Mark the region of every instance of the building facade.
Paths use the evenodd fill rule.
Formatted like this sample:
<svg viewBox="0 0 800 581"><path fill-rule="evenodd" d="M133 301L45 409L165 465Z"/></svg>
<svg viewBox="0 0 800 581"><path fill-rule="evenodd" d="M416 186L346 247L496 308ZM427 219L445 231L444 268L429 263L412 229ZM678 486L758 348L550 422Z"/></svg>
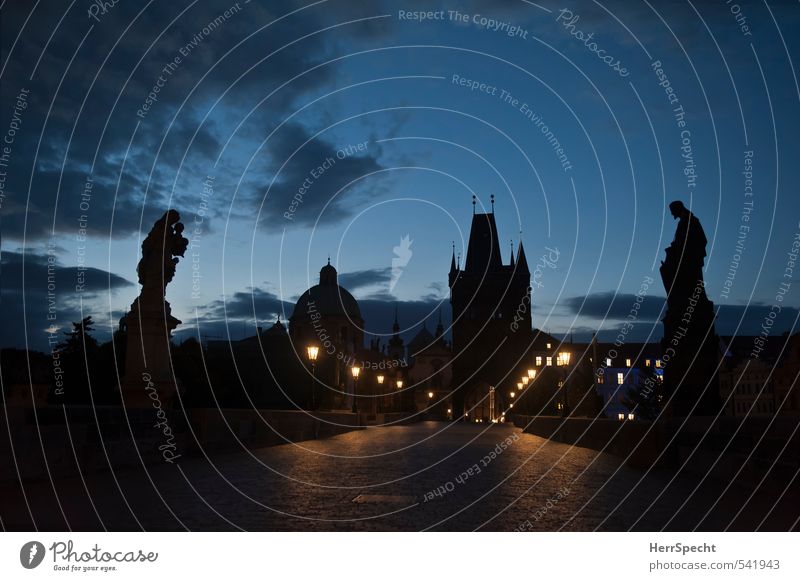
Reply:
<svg viewBox="0 0 800 581"><path fill-rule="evenodd" d="M532 332L530 294L530 274L523 246L520 241L516 257L512 254L508 264L503 263L494 211L473 215L465 263L462 269L453 252L449 275L450 299L452 310L452 335L453 369L452 387L453 413L459 417L483 419L488 417L486 407L491 387L505 391L515 384L512 372L523 358L531 341Z"/></svg>

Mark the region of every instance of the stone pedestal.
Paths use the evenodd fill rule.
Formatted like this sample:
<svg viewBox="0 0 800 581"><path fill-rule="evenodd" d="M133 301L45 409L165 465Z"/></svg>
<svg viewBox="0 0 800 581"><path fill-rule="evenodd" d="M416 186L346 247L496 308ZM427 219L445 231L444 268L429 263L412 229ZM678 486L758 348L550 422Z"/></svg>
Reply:
<svg viewBox="0 0 800 581"><path fill-rule="evenodd" d="M665 287L669 290L667 311L663 320L664 328L664 337L662 341L665 397L671 398L668 408L672 415L677 417L715 415L720 409L719 391L717 370L718 364L718 338L715 331L715 316L712 303L706 296L703 279L695 280L690 292L682 292L677 288L670 286L662 268L662 275L665 279Z"/></svg>
<svg viewBox="0 0 800 581"><path fill-rule="evenodd" d="M158 297L147 300L144 293L132 303L130 311L126 317L127 339L125 376L122 383L122 396L125 407L154 407L168 409L172 404L178 389L178 384L173 372L171 363L170 343L171 331L182 322L172 316L169 303Z"/></svg>

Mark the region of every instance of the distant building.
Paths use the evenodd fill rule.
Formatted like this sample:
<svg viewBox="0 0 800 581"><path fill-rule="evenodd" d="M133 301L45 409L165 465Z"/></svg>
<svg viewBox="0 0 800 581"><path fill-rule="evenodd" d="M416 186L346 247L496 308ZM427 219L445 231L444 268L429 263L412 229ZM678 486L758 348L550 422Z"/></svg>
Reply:
<svg viewBox="0 0 800 581"><path fill-rule="evenodd" d="M410 384L414 386L414 399L415 407L418 412L427 412L428 416L437 419L452 419L452 401L450 397L450 392L452 376L452 350L450 344L446 341L440 312L437 328L434 335L424 326L410 342L408 348L409 369L408 376Z"/></svg>
<svg viewBox="0 0 800 581"><path fill-rule="evenodd" d="M299 383L303 369L298 356L295 352L284 325L279 319L267 329L258 326L256 335L239 340L208 340L205 345L207 365L212 377L211 383L215 390L218 404L230 407L291 409L309 406L309 395L306 382Z"/></svg>
<svg viewBox="0 0 800 581"><path fill-rule="evenodd" d="M453 252L449 275L450 299L452 308L453 392L453 414L474 419L485 419L489 417L486 409L490 386L505 392L516 383L509 376L509 371L514 369L522 359L530 344L532 336L530 293L530 274L523 246L520 241L516 257L512 252L509 264L503 264L493 209L491 213L477 213L473 215L465 263L462 269Z"/></svg>
<svg viewBox="0 0 800 581"><path fill-rule="evenodd" d="M304 352L310 344L319 347L319 358L316 364L316 375L325 386L320 386L320 406L336 409L349 409L352 405L352 396L355 382L348 370L354 363L362 361L367 354L364 349L364 323L358 303L351 293L339 285L337 271L329 262L320 271L319 283L303 293L298 300L289 321L289 336L300 357L306 357Z"/></svg>
<svg viewBox="0 0 800 581"><path fill-rule="evenodd" d="M787 341L783 359L781 365L775 370L774 377L775 401L779 415L800 417L800 388L797 383L800 379L800 334L793 334Z"/></svg>
<svg viewBox="0 0 800 581"><path fill-rule="evenodd" d="M768 338L759 351L758 357L753 357L754 349L759 336L720 337L721 365L720 376L720 394L724 407L725 415L735 417L770 416L776 415L800 416L800 405L796 384L800 370L800 335L796 334L791 337L787 334Z"/></svg>
<svg viewBox="0 0 800 581"><path fill-rule="evenodd" d="M597 394L602 398L602 412L608 418L617 419L621 413L626 418L631 411L627 404L630 400L629 391L636 389L645 389L648 379L654 379L663 383L664 366L661 357L661 346L656 343L631 343L620 346L610 343L598 343L592 352L597 353L597 361L592 361L596 378L595 382ZM663 401L655 402L661 407ZM654 392L653 397L658 397Z"/></svg>
<svg viewBox="0 0 800 581"><path fill-rule="evenodd" d="M753 416L769 416L774 415L777 408L773 377L773 365L760 359L742 359L730 369L726 369L720 372L720 393L724 408L725 415L734 417Z"/></svg>

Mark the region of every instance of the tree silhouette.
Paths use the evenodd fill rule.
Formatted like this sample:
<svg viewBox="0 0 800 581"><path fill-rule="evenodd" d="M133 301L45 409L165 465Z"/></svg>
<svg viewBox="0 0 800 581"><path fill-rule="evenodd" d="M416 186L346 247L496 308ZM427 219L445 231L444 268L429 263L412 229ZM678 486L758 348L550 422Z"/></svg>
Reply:
<svg viewBox="0 0 800 581"><path fill-rule="evenodd" d="M91 403L93 394L102 391L102 386L97 383L99 379L97 371L99 345L97 341L91 334L94 330L94 323L91 316L87 316L80 321L72 323L72 330L64 333L65 339L55 347L59 353L64 371L64 386L63 395L56 397L60 402L70 404L86 404ZM90 394L90 386L94 393Z"/></svg>
<svg viewBox="0 0 800 581"><path fill-rule="evenodd" d="M98 343L96 339L89 334L94 331L94 323L91 316L87 316L80 321L72 323L73 329L71 332L65 332L66 339L57 345L57 350L61 353L67 355L73 354L88 353L96 351L98 347Z"/></svg>

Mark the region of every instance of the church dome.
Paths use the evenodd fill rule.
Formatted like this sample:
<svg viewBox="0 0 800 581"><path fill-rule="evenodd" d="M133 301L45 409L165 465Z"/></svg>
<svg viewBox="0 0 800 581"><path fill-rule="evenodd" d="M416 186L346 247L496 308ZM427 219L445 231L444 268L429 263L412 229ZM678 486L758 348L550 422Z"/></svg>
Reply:
<svg viewBox="0 0 800 581"><path fill-rule="evenodd" d="M360 309L356 299L345 289L338 285L338 275L336 270L329 262L320 271L320 282L303 293L296 303L291 319L297 320L308 317L312 313L317 312L324 316L345 316L354 321L362 321Z"/></svg>

